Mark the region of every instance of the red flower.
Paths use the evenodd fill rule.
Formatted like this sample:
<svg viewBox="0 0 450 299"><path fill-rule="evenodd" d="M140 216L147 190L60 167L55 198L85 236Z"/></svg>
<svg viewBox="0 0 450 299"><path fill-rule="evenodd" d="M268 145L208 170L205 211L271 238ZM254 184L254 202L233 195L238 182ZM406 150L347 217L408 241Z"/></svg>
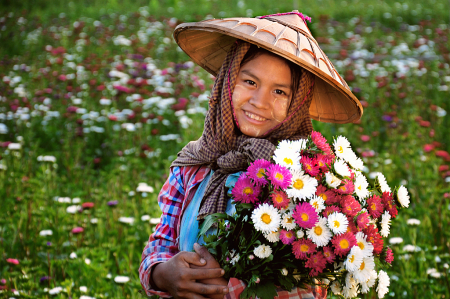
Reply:
<svg viewBox="0 0 450 299"><path fill-rule="evenodd" d="M439 168L439 172L443 172L449 170L449 166L447 165L440 165Z"/></svg>
<svg viewBox="0 0 450 299"><path fill-rule="evenodd" d="M367 237L367 241L371 243L374 247L374 254L379 254L382 252L384 243L382 238L380 234L378 233L378 229L377 227L373 225L369 225L366 229L362 230Z"/></svg>
<svg viewBox="0 0 450 299"><path fill-rule="evenodd" d="M298 240L293 242L292 245L292 251L297 259L306 259L308 254L314 253L316 250L316 246L311 240L307 239L300 239Z"/></svg>
<svg viewBox="0 0 450 299"><path fill-rule="evenodd" d="M323 212L322 213L323 217L327 218L329 215L335 212L341 212L341 209L338 207L333 205L331 206L327 206Z"/></svg>
<svg viewBox="0 0 450 299"><path fill-rule="evenodd" d="M321 154L316 155L317 165L320 169L320 170L324 172L327 171L329 164L330 166L331 160L332 160L330 156L325 155Z"/></svg>
<svg viewBox="0 0 450 299"><path fill-rule="evenodd" d="M346 233L339 235L335 235L331 241L334 246L334 250L335 254L340 256L344 256L349 252L351 248L357 244L357 242L356 238L354 234L350 232L346 232Z"/></svg>
<svg viewBox="0 0 450 299"><path fill-rule="evenodd" d="M386 253L385 261L390 264L391 264L394 259L394 255L392 250L391 248L387 248Z"/></svg>
<svg viewBox="0 0 450 299"><path fill-rule="evenodd" d="M74 228L73 228L71 232L74 234L82 233L84 230L82 227L76 227Z"/></svg>
<svg viewBox="0 0 450 299"><path fill-rule="evenodd" d="M431 152L434 148L435 147L431 144L425 144L423 147L424 152Z"/></svg>
<svg viewBox="0 0 450 299"><path fill-rule="evenodd" d="M358 230L362 230L366 228L369 223L369 216L367 212L363 212L357 216L357 220Z"/></svg>
<svg viewBox="0 0 450 299"><path fill-rule="evenodd" d="M342 202L341 200L342 212L345 214L350 217L354 217L361 209L360 203L352 196L350 195L346 195L348 196L344 196Z"/></svg>
<svg viewBox="0 0 450 299"><path fill-rule="evenodd" d="M310 268L311 268L310 275L311 276L316 276L321 273L322 273L325 268L327 260L321 252L317 252L317 253L310 256L310 257L305 264L305 267Z"/></svg>
<svg viewBox="0 0 450 299"><path fill-rule="evenodd" d="M334 255L332 248L331 250L331 247L326 246L328 247L323 247L323 252L324 256L328 263L330 263L334 262L335 257L335 253Z"/></svg>
<svg viewBox="0 0 450 299"><path fill-rule="evenodd" d="M324 186L320 184L319 184L316 190L316 195L323 198L325 204L328 205L334 204L340 200L340 197L337 195L332 191L328 189Z"/></svg>
<svg viewBox="0 0 450 299"><path fill-rule="evenodd" d="M370 140L370 136L366 135L363 135L359 138L364 142L368 142Z"/></svg>
<svg viewBox="0 0 450 299"><path fill-rule="evenodd" d="M94 207L94 203L92 202L86 202L82 204L82 208L85 209L89 209Z"/></svg>
<svg viewBox="0 0 450 299"><path fill-rule="evenodd" d="M445 160L446 161L450 161L450 155L447 151L441 150L437 150L435 154L436 156L441 158Z"/></svg>
<svg viewBox="0 0 450 299"><path fill-rule="evenodd" d="M382 214L384 210L384 206L382 202L380 197L378 195L374 195L368 199L367 202L368 205L367 208L371 216L376 219L377 218Z"/></svg>
<svg viewBox="0 0 450 299"><path fill-rule="evenodd" d="M396 205L392 196L392 193L388 192L384 192L382 196L382 201L384 205L384 208L388 211L392 218L396 218L397 214L398 216L398 212L396 206Z"/></svg>
<svg viewBox="0 0 450 299"><path fill-rule="evenodd" d="M316 165L317 162L316 159L307 157L306 156L302 156L301 159L302 168L305 172L313 177L317 176L319 174L320 170L319 166Z"/></svg>
<svg viewBox="0 0 450 299"><path fill-rule="evenodd" d="M336 192L342 194L352 194L354 191L354 185L351 180L343 180L342 183L343 183L340 187L336 189Z"/></svg>
<svg viewBox="0 0 450 299"><path fill-rule="evenodd" d="M19 264L19 260L10 258L9 258L5 260L7 261L5 262L12 264L17 265Z"/></svg>

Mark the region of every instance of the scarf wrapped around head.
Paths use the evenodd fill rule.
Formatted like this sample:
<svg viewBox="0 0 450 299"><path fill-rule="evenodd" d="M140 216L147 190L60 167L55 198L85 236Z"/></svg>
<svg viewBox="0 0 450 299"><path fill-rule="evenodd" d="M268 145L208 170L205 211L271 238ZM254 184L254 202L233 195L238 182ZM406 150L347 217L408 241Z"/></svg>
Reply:
<svg viewBox="0 0 450 299"><path fill-rule="evenodd" d="M235 123L232 104L232 96L241 62L250 47L249 43L237 41L228 53L216 78L209 103L209 109L205 119L203 135L196 141L190 142L179 152L178 156L171 166L180 166L207 165L215 171L206 189L199 213L198 218L202 220L205 216L215 213L225 213L227 202L225 183L229 174L245 170L250 163L258 159L270 160L278 142L285 139L296 140L310 135L312 131L312 125L309 113L309 107L312 100L312 91L314 83L314 75L307 71L302 71L299 87L289 107L286 119L260 138L254 138L242 134Z"/></svg>

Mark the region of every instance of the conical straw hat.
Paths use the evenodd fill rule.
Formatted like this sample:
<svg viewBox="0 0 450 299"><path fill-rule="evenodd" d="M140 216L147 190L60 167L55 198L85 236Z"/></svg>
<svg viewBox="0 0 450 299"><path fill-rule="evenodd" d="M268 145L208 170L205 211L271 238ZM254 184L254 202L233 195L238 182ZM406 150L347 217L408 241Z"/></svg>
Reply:
<svg viewBox="0 0 450 299"><path fill-rule="evenodd" d="M346 82L338 73L329 59L321 49L309 30L302 14L296 11L289 13L266 16L259 18L238 18L212 19L199 22L179 24L174 31L174 37L179 46L198 64L214 76L218 73L228 51L234 43L238 39L260 46L299 65L316 76L312 102L310 108L310 116L314 119L322 122L341 123L349 123L359 120L363 114L363 109L358 99L354 96Z"/></svg>

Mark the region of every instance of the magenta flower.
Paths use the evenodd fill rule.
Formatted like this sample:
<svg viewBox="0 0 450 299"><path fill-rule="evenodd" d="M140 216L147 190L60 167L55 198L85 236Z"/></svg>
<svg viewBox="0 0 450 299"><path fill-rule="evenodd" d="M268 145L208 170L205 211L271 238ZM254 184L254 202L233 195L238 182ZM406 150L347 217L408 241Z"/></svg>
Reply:
<svg viewBox="0 0 450 299"><path fill-rule="evenodd" d="M245 173L242 173L236 183L233 189L232 190L232 194L235 200L239 202L248 203L256 203L258 200L258 196L260 192L261 191L259 186L255 186Z"/></svg>
<svg viewBox="0 0 450 299"><path fill-rule="evenodd" d="M301 227L306 229L310 229L314 227L318 220L318 215L315 209L310 203L306 202L301 202L303 203L298 204L295 209L293 215L292 215L296 223Z"/></svg>
<svg viewBox="0 0 450 299"><path fill-rule="evenodd" d="M311 270L309 275L312 276L316 276L321 273L322 273L326 266L327 261L323 254L321 252L317 252L317 253L311 255L305 264L305 267L310 268L311 268Z"/></svg>
<svg viewBox="0 0 450 299"><path fill-rule="evenodd" d="M322 172L326 172L328 168L328 167L331 163L332 159L329 156L321 154L316 155L317 165L319 167Z"/></svg>
<svg viewBox="0 0 450 299"><path fill-rule="evenodd" d="M352 196L350 195L348 195L342 198L344 199L341 201L342 211L345 214L350 217L352 217L356 216L357 213L361 211L361 206L359 202Z"/></svg>
<svg viewBox="0 0 450 299"><path fill-rule="evenodd" d="M321 133L314 131L311 134L311 138L312 140L319 150L323 151L326 155L330 155L332 152L330 147L326 140Z"/></svg>
<svg viewBox="0 0 450 299"><path fill-rule="evenodd" d="M370 221L369 216L367 212L363 212L357 216L357 220L358 230L360 230L360 231L366 228L368 225Z"/></svg>
<svg viewBox="0 0 450 299"><path fill-rule="evenodd" d="M71 232L74 234L82 233L84 230L82 227L76 227L74 228L73 228Z"/></svg>
<svg viewBox="0 0 450 299"><path fill-rule="evenodd" d="M19 265L19 260L17 259L8 258L7 260L6 258L6 262L11 264L18 265Z"/></svg>
<svg viewBox="0 0 450 299"><path fill-rule="evenodd" d="M323 252L324 256L328 263L333 263L335 259L335 255L331 247L327 246L328 247L323 247Z"/></svg>
<svg viewBox="0 0 450 299"><path fill-rule="evenodd" d="M394 255L392 250L391 248L387 248L386 252L386 256L385 261L390 264L391 264L394 259Z"/></svg>
<svg viewBox="0 0 450 299"><path fill-rule="evenodd" d="M316 246L311 240L307 239L300 239L298 240L293 242L292 247L292 251L297 259L306 259L308 254L314 253L316 250Z"/></svg>
<svg viewBox="0 0 450 299"><path fill-rule="evenodd" d="M263 186L267 184L266 176L267 174L268 168L269 168L271 164L270 162L263 159L259 159L250 164L249 168L248 166L247 173L246 173L248 177L252 179L256 184L256 185Z"/></svg>
<svg viewBox="0 0 450 299"><path fill-rule="evenodd" d="M384 211L384 205L381 200L381 199L378 195L374 195L368 199L367 202L368 205L367 208L371 216L375 219L379 217Z"/></svg>
<svg viewBox="0 0 450 299"><path fill-rule="evenodd" d="M276 207L278 209L286 209L289 205L290 200L285 192L281 190L275 190L270 196L270 197L272 200L274 207Z"/></svg>
<svg viewBox="0 0 450 299"><path fill-rule="evenodd" d="M329 215L335 212L341 212L341 209L338 207L333 205L331 206L327 206L324 211L323 209L322 215L323 217L328 218Z"/></svg>
<svg viewBox="0 0 450 299"><path fill-rule="evenodd" d="M354 191L354 185L352 181L350 180L343 180L342 183L342 185L336 189L336 192L342 194L352 194Z"/></svg>
<svg viewBox="0 0 450 299"><path fill-rule="evenodd" d="M293 231L291 230L287 231L282 229L280 232L280 240L281 240L283 244L291 244L293 243L295 239L295 235Z"/></svg>
<svg viewBox="0 0 450 299"><path fill-rule="evenodd" d="M302 156L301 160L302 168L306 173L313 177L317 176L320 172L320 168L317 164L317 160L315 158L311 158L304 156Z"/></svg>
<svg viewBox="0 0 450 299"><path fill-rule="evenodd" d="M351 248L357 244L357 242L356 238L354 234L350 232L346 232L346 233L339 235L335 235L331 241L334 246L334 250L335 254L341 256L341 257L346 255L351 249Z"/></svg>
<svg viewBox="0 0 450 299"><path fill-rule="evenodd" d="M275 164L271 164L268 170L268 177L272 184L273 184L275 188L278 188L285 189L289 187L291 183L292 175L288 169L282 166Z"/></svg>

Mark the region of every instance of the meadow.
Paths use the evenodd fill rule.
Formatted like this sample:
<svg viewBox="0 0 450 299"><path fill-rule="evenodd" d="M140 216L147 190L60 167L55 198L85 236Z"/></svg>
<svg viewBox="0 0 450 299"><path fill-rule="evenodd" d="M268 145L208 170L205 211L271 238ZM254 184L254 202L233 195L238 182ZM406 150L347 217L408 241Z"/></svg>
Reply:
<svg viewBox="0 0 450 299"><path fill-rule="evenodd" d="M313 18L308 24L315 37L364 106L364 115L358 123L342 125L313 122L315 130L322 132L329 141L336 135L345 135L365 162L365 175L373 180L376 172L383 172L391 186L404 184L410 192L411 203L393 222L388 241L394 252L394 263L386 270L392 279L388 298L449 298L450 294L450 145L449 92L450 82L449 1L431 0L429 5L415 1L341 1L321 0L305 3L290 1L273 6L271 1L224 0L166 1L87 1L71 2L38 0L34 1L6 1L0 11L0 298L143 298L138 276L141 253L160 216L157 195L167 176L170 163L185 144L201 135L213 77L197 66L178 48L172 37L173 30L180 22L201 20L206 17L255 16L298 9ZM376 293L369 293L363 298L376 298Z"/></svg>

